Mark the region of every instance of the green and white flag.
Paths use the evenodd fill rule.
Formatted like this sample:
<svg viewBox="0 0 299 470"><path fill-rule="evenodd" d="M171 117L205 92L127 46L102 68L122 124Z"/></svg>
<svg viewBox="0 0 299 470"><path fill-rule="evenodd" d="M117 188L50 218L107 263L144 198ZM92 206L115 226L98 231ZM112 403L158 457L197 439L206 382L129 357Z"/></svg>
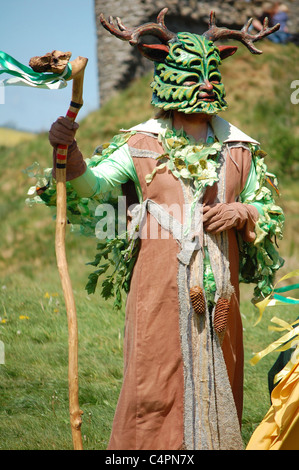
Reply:
<svg viewBox="0 0 299 470"><path fill-rule="evenodd" d="M28 66L22 64L6 53L0 50L0 74L5 73L12 75L14 77L0 81L0 85L9 86L27 86L50 89L58 89L63 88L67 85L66 80L70 77L72 70L71 64L69 62L62 74L48 73L39 73L34 71Z"/></svg>

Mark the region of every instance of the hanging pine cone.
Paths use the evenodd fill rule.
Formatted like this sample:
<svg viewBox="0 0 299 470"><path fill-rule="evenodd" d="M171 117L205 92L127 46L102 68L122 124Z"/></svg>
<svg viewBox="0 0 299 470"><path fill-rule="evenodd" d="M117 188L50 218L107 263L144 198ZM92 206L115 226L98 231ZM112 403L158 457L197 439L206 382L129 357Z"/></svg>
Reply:
<svg viewBox="0 0 299 470"><path fill-rule="evenodd" d="M205 313L205 301L202 288L199 286L195 286L190 288L190 297L193 309L194 309L195 313L199 314L200 315Z"/></svg>
<svg viewBox="0 0 299 470"><path fill-rule="evenodd" d="M220 333L225 331L227 323L227 319L229 310L229 300L224 298L220 298L217 302L215 310L214 319L214 327L217 333Z"/></svg>

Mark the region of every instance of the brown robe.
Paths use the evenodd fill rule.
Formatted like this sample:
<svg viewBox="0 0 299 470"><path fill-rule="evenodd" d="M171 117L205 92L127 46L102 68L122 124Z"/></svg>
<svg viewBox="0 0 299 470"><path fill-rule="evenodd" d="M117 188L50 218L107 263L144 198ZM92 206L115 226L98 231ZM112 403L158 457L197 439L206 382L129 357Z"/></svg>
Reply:
<svg viewBox="0 0 299 470"><path fill-rule="evenodd" d="M147 212L147 218L161 236L156 239L142 238L139 253L132 276L130 291L127 297L124 348L124 372L123 383L115 415L108 450L115 450L167 450L184 449L184 366L182 355L179 324L178 273L178 244L171 234L165 234L155 219ZM231 281L235 291L231 298L228 324L222 347L223 354L239 420L241 423L243 396L243 349L242 326L239 308L239 288L238 284L239 252L236 231L232 229L228 232ZM179 181L166 169L158 172L150 184L146 183L145 176L152 172L157 163L153 158L132 157L140 183L144 200L148 198L158 203L167 205L178 204L182 207L184 203L183 191ZM251 165L251 153L241 146L231 149L230 159L226 154L226 203L235 202L245 185ZM157 139L146 134L138 133L129 139L128 145L133 148L148 150L162 154L163 150ZM257 210L252 206L247 206L248 218L240 233L247 241L258 217ZM217 191L216 184L206 190L204 201L209 204L215 201Z"/></svg>

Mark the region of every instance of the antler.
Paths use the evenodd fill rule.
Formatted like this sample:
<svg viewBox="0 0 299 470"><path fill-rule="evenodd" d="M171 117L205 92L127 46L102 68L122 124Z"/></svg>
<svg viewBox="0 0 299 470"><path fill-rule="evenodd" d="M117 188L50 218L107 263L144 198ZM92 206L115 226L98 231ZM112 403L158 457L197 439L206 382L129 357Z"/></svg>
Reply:
<svg viewBox="0 0 299 470"><path fill-rule="evenodd" d="M249 49L251 53L255 54L259 54L263 53L252 44L255 42L262 39L276 31L280 28L280 24L278 23L274 26L270 28L268 26L268 18L264 18L263 26L262 30L258 34L252 35L248 32L249 28L252 24L253 18L250 18L248 22L243 27L241 30L231 30L227 28L223 27L216 27L216 17L215 12L212 11L210 15L209 28L203 35L208 39L215 41L221 39L235 39L241 42Z"/></svg>
<svg viewBox="0 0 299 470"><path fill-rule="evenodd" d="M148 35L153 35L159 38L162 42L166 43L174 37L175 37L175 33L169 31L165 25L164 18L169 8L162 9L157 18L157 23L146 23L138 27L131 29L126 28L121 22L120 18L116 17L117 28L113 23L113 19L110 15L108 22L102 13L100 15L100 20L105 29L117 37L122 40L128 41L132 45L137 45L141 36Z"/></svg>
<svg viewBox="0 0 299 470"><path fill-rule="evenodd" d="M113 18L110 16L107 21L102 13L100 15L100 20L104 28L108 30L113 35L122 40L127 41L133 46L137 45L137 46L144 56L152 60L156 60L165 57L165 53L168 53L169 48L167 43L177 35L166 28L164 18L169 8L163 8L157 16L157 23L146 23L138 27L131 29L129 29L123 25L122 21L117 16L115 19L117 27L115 26ZM141 41L141 36L149 35L157 37L161 42L161 44L146 44Z"/></svg>

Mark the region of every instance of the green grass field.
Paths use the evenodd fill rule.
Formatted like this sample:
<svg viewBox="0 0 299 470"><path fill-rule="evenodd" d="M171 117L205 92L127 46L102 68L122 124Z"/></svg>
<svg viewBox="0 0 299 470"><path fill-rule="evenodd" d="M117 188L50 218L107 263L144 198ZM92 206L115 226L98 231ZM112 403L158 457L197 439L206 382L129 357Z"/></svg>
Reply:
<svg viewBox="0 0 299 470"><path fill-rule="evenodd" d="M0 366L0 450L73 449L69 422L67 370L68 357L67 322L64 301L57 269L54 248L55 223L49 210L40 206L31 208L25 205L26 193L32 183L22 171L36 160L44 167L51 166L51 153L46 134L40 134L29 140L13 144L1 138L0 147L3 164L1 173L0 306L0 338L5 350L5 361ZM287 262L280 275L299 267L298 204L299 192L296 180L298 161L292 153L299 140L298 106L290 105L290 82L299 76L297 50L291 45L284 49L265 43L263 56L256 58L242 51L232 61L234 69L223 63L224 83L228 83L226 95L231 107L224 117L243 129L249 134L263 142L263 147L270 155L267 166L281 175L281 195L279 202L284 208L286 215L285 239L280 243L280 250ZM79 330L79 370L80 406L84 413L82 429L84 449L105 449L108 442L114 411L122 381L122 355L124 312L113 312L112 302L103 302L98 293L88 296L84 288L90 269L85 263L93 259L96 240L77 237L67 231L66 242L70 273L76 300ZM251 356L267 346L280 334L268 331L269 321L274 315L292 322L298 315L295 309L276 307L266 311L262 322L256 326L257 312L250 302L253 286L243 286L241 308L244 330L245 365L243 435L245 445L255 428L264 416L270 405L267 383L267 374L278 353L266 357L253 368L249 363ZM102 109L91 114L81 122L77 137L81 150L88 157L96 146L109 140L120 127L130 126L151 116L154 112L150 106L150 76L146 76L109 101ZM62 110L67 109L68 103L62 103Z"/></svg>
<svg viewBox="0 0 299 470"><path fill-rule="evenodd" d="M4 128L0 128L0 145L4 143L7 148L9 146L14 147L20 143L29 141L35 138L35 134L27 132L20 131L14 130L16 129Z"/></svg>

